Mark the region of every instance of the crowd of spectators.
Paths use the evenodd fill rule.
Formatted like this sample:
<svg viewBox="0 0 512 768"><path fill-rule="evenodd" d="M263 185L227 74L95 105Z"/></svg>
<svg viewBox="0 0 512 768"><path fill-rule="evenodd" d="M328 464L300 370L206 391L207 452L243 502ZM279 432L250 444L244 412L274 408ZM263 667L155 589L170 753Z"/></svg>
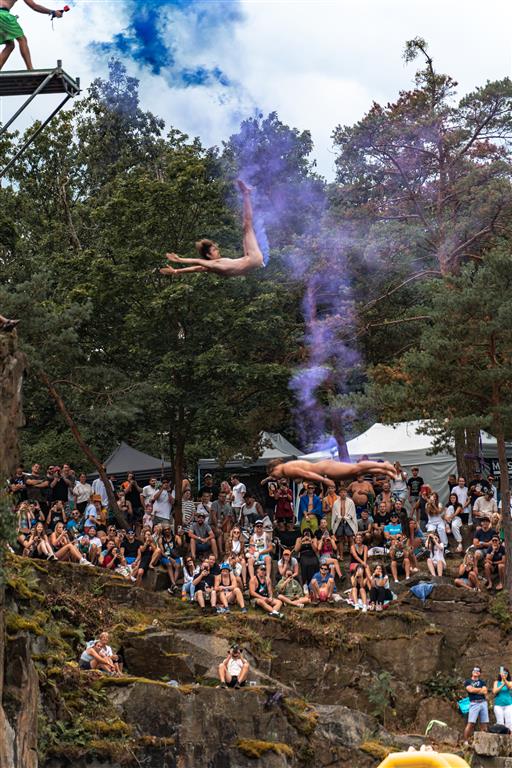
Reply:
<svg viewBox="0 0 512 768"><path fill-rule="evenodd" d="M217 484L209 473L195 493L188 479L182 485L181 516L176 513L174 488L170 479L153 477L141 488L132 472L120 484L113 477L108 481L128 527L121 527L110 506L109 492L100 478L90 483L84 473L77 474L69 464L48 467L45 473L36 462L28 472L21 465L7 483L17 517L17 549L25 557L73 562L85 566L106 569L140 586L148 572L159 568L168 574L168 591L194 603L202 610L226 614L235 608L245 614L249 605L280 619L286 609L345 600L356 609L381 611L394 597L393 591L402 578L409 582L424 561L432 580L444 576L447 555L454 552L462 557L454 583L464 589L503 589L506 553L501 532L498 492L492 476L485 478L478 472L467 484L465 478L450 476L446 506L424 481L418 467L412 468L410 477L396 461L396 479L359 475L349 484L327 482L320 488L314 482L297 483L293 494L287 480L266 477L256 489L257 495L235 475Z"/></svg>

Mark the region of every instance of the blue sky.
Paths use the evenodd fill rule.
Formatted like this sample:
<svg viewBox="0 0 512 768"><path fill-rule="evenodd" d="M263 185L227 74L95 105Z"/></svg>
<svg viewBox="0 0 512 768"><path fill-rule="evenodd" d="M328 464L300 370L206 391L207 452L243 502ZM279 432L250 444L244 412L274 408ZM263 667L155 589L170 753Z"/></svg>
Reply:
<svg viewBox="0 0 512 768"><path fill-rule="evenodd" d="M157 75L147 67L141 69L132 58L125 59L130 72L140 78L142 105L191 135L199 135L206 144L218 143L236 129L237 122L256 108L265 113L276 110L282 120L298 128L312 130L319 170L332 179L334 158L330 136L335 125L353 123L361 117L373 101L386 102L395 99L399 89L410 87L415 65L405 66L401 56L405 39L419 35L427 39L439 70L448 72L460 83L460 94L487 80L512 75L512 5L502 0L488 0L484 8L474 0L431 0L428 4L419 0L332 0L232 0L233 9L241 7L243 19L196 30L182 13L166 18L160 0L142 0L145 6L152 6L164 41L172 48L180 67L218 69L237 86L225 87L215 79L200 87L176 87L176 79L163 67ZM106 56L91 50L91 42L108 42L127 28L130 0L79 0L64 18L55 22L53 32L47 17L34 13L19 0L15 11L30 41L35 67L51 67L59 57L70 74L80 76L83 86L106 71ZM51 104L52 97L43 97L29 109L30 119L40 117ZM226 15L230 0L209 0L209 14L223 6L222 13ZM6 120L14 104L3 99L0 105L0 119ZM8 63L8 69L22 68L17 50ZM194 0L175 0L177 4L194 8Z"/></svg>

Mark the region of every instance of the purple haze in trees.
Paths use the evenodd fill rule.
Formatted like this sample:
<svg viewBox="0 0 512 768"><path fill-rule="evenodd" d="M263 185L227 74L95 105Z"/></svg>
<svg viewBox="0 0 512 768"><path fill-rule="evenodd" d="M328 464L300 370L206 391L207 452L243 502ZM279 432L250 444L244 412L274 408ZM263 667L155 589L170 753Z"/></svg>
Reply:
<svg viewBox="0 0 512 768"><path fill-rule="evenodd" d="M314 272L310 269L302 306L305 323L305 333L304 340L307 351L307 360L295 372L289 385L297 398L297 418L300 435L306 450L333 452L333 444L337 445L339 454L344 458L345 428L353 418L353 411L341 403L339 398L350 391L350 379L360 362L360 357L354 343L355 329L355 315L346 260L347 241L332 222L329 227L317 228L315 232L303 239L302 246L310 244L310 253L296 251L289 256L290 267L297 277L303 278L306 263L310 268L312 258L317 266Z"/></svg>
<svg viewBox="0 0 512 768"><path fill-rule="evenodd" d="M134 60L142 69L147 69L153 74L163 76L171 86L181 88L216 85L227 87L231 85L230 79L218 66L208 67L201 65L193 66L183 63L180 48L177 42L178 32L183 33L189 47L200 52L204 51L213 46L218 36L232 33L233 29L243 18L240 0L161 0L157 3L152 0L121 0L121 6L128 19L126 28L106 42L96 42L91 45L96 52L117 58Z"/></svg>

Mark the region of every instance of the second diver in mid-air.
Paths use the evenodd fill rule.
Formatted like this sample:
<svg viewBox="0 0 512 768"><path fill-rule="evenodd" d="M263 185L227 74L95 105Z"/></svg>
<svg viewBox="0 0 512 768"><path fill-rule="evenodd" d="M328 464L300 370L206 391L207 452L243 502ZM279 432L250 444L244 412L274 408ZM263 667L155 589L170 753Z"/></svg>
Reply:
<svg viewBox="0 0 512 768"><path fill-rule="evenodd" d="M250 193L250 189L242 180L238 180L238 184L243 196L243 242L244 256L234 259L222 257L217 244L208 239L203 239L197 242L195 246L202 258L183 258L173 253L167 254L167 259L172 263L188 265L181 268L176 268L169 265L160 269L161 274L178 275L191 272L210 272L227 277L241 276L253 270L264 266L264 258L259 246L253 225L253 214Z"/></svg>

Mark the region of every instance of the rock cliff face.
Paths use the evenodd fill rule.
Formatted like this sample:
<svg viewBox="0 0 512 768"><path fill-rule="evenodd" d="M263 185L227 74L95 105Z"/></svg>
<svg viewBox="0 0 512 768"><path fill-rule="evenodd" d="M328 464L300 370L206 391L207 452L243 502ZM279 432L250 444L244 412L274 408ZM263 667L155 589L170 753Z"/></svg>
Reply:
<svg viewBox="0 0 512 768"><path fill-rule="evenodd" d="M24 355L19 352L17 345L17 335L15 331L10 333L0 333L0 469L2 476L10 474L13 470L18 459L18 449L17 430L23 423L22 400L22 383L26 363Z"/></svg>
<svg viewBox="0 0 512 768"><path fill-rule="evenodd" d="M20 768L36 766L37 708L35 704L38 690L38 679L27 649L22 653L21 647L16 669L10 666L10 658L6 659L4 640L4 589L0 578L0 767L5 768ZM21 397L23 376L25 368L25 357L18 351L16 331L11 333L0 333L0 476L2 480L12 472L18 459L17 429L23 422ZM17 700L10 698L9 691L16 691ZM17 676L14 687L11 673ZM4 668L10 671L4 680Z"/></svg>
<svg viewBox="0 0 512 768"><path fill-rule="evenodd" d="M245 768L255 765L270 768L313 766L376 767L388 752L422 743L426 723L435 717L449 725L435 730L435 740L453 752L463 725L455 703L460 694L460 681L478 658L487 674L511 651L508 618L497 602L490 606L488 595L474 595L445 584L438 585L426 607L404 594L396 606L383 613L360 615L347 608L294 611L282 623L251 611L246 618L235 612L228 616L202 616L192 607L164 594L131 587L117 577L66 564L28 562L14 557L9 562L6 623L10 651L6 677L7 715L17 732L10 765L35 767L34 744L29 738L39 698L38 756L40 768L144 766L151 768ZM115 647L121 646L127 663L123 678L112 678L79 671L76 661L84 641L109 627ZM241 642L251 662L251 685L239 691L217 689L217 666L232 641ZM22 750L26 763L14 762ZM484 659L479 643L485 642Z"/></svg>

